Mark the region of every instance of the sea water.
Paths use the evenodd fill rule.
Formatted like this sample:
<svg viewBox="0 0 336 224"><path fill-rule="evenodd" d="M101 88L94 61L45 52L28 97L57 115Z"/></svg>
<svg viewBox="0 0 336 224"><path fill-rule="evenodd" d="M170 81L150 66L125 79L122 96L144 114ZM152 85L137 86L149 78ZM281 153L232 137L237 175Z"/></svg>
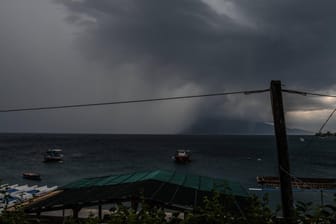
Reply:
<svg viewBox="0 0 336 224"><path fill-rule="evenodd" d="M274 176L278 174L277 150L274 136L268 135L139 135L96 135L54 134L0 134L0 178L3 183L13 184L17 183L22 184L56 185L61 186L81 178L102 176L140 171L160 169L171 170L184 173L189 173L240 182L245 188L258 187L255 176ZM334 178L336 169L336 137L322 139L314 136L288 136L291 175L301 177L317 177ZM48 148L63 148L64 158L63 163L43 163L43 155ZM177 164L173 161L172 157L177 149L187 149L192 151L192 162L185 164ZM302 191L304 192L294 192L295 200L305 200L320 203L320 192ZM40 173L42 180L38 182L22 179L22 173L27 171ZM279 203L280 192L278 190L269 192L271 203ZM333 198L333 192L323 192L324 203L332 202ZM264 194L259 192L249 192L251 193Z"/></svg>

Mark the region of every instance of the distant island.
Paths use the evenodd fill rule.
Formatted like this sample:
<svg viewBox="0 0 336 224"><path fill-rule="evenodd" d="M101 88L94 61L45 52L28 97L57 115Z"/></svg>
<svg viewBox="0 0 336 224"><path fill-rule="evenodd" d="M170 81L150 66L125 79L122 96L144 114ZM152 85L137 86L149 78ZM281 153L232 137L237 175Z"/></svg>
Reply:
<svg viewBox="0 0 336 224"><path fill-rule="evenodd" d="M274 127L272 123L259 122L242 120L227 119L215 117L202 117L181 132L184 134L236 134L259 135L274 135ZM297 128L287 128L287 135L314 135L314 132L312 132Z"/></svg>
<svg viewBox="0 0 336 224"><path fill-rule="evenodd" d="M324 133L321 132L315 133L315 136L321 137L325 137L336 136L336 132L334 133L333 133L329 131L328 131Z"/></svg>

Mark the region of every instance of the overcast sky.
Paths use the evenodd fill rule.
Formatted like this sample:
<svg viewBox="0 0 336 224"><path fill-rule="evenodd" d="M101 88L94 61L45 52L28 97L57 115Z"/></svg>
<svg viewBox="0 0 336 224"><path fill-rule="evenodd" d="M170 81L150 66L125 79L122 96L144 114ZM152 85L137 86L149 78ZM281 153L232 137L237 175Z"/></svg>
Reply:
<svg viewBox="0 0 336 224"><path fill-rule="evenodd" d="M336 94L336 58L335 1L297 0L168 0L0 0L0 109L90 103L145 98L149 98L268 88L271 79L281 80L286 88ZM230 96L167 102L138 104L62 110L0 113L0 132L98 133L180 133L198 124L206 125L208 120L215 120L232 127L234 121L245 122L250 128L253 123L272 123L269 93L256 95ZM316 132L336 106L336 99L296 96L284 94L287 126ZM336 117L325 129L336 132Z"/></svg>

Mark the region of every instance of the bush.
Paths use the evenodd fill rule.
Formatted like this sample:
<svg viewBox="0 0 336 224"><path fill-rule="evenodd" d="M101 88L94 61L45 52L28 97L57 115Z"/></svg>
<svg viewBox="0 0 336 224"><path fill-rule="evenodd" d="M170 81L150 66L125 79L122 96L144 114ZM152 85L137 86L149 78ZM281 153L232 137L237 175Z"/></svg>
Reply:
<svg viewBox="0 0 336 224"><path fill-rule="evenodd" d="M142 202L142 209L136 212L135 210L127 208L119 203L116 208L108 217L104 223L115 224L202 224L206 223L215 224L267 224L280 223L276 217L277 211L273 211L269 208L267 194L261 199L255 196L250 196L241 208L233 196L229 196L217 193L214 193L212 198L204 198L204 205L192 211L184 213L184 218L180 218L178 212L172 214L172 217L167 218L163 209L155 206L150 206L146 203ZM332 224L336 223L336 205L315 206L311 203L297 202L295 211L298 224ZM15 212L4 212L0 216L0 224L28 224L27 218L22 209L18 208ZM65 224L96 224L100 223L98 219L91 214L86 220L76 220L72 218L65 219Z"/></svg>
<svg viewBox="0 0 336 224"><path fill-rule="evenodd" d="M336 222L336 206L334 205L325 205L314 207L312 203L308 203L298 202L296 206L296 215L299 224L312 224L310 223L319 224L335 224ZM336 193L334 196L334 204L336 204Z"/></svg>
<svg viewBox="0 0 336 224"><path fill-rule="evenodd" d="M0 215L0 223L3 224L27 224L29 223L26 215L21 208L17 208L16 211L10 211L12 212L5 211L1 214Z"/></svg>

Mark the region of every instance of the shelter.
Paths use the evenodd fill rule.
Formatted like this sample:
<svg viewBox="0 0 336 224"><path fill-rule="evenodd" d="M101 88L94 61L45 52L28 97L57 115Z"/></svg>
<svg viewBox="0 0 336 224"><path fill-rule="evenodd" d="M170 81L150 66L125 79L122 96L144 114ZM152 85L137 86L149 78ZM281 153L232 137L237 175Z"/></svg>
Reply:
<svg viewBox="0 0 336 224"><path fill-rule="evenodd" d="M238 183L226 180L194 175L180 173L175 171L156 170L154 171L140 172L83 179L70 183L62 187L58 193L50 197L27 206L26 211L31 213L67 209L73 209L75 215L81 208L98 205L101 211L101 205L129 201L135 203L139 202L140 198L145 201L166 208L181 210L191 209L202 204L205 196L211 196L214 191L220 192L232 195L238 200L248 196L247 191Z"/></svg>

